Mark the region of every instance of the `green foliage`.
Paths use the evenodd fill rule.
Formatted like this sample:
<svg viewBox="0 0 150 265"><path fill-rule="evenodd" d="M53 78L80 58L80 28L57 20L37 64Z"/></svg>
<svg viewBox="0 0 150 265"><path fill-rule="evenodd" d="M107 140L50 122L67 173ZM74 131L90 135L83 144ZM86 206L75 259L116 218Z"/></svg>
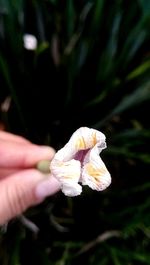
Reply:
<svg viewBox="0 0 150 265"><path fill-rule="evenodd" d="M45 1L0 0L0 99L2 103L7 96L11 97L11 106L7 113L1 112L1 119L9 131L25 136L35 143L52 145L56 150L63 146L74 131L81 126L86 126L96 128L104 132L107 137L108 149L101 154L112 176L112 185L106 191L98 193L85 188L83 194L80 198L66 198L60 193L46 200L43 204L28 210L24 215L40 229L38 234L30 230L30 225L26 225L20 218L9 223L6 231L2 230L0 237L0 264L7 265L42 264L48 265L99 264L103 265L144 264L150 264L149 245L150 229L149 225L150 215L150 201L148 196L150 187L148 175L150 162L149 146L150 142L149 114L150 92L150 0L139 0L131 1L121 0L105 1L101 0L89 1L77 1L69 0L63 1L49 0ZM29 50L24 47L23 36L27 33L33 34L38 40L37 50ZM97 241L98 236L106 232L115 231L119 231L118 237L112 236L101 241ZM88 242L92 242L91 247L87 248Z"/></svg>

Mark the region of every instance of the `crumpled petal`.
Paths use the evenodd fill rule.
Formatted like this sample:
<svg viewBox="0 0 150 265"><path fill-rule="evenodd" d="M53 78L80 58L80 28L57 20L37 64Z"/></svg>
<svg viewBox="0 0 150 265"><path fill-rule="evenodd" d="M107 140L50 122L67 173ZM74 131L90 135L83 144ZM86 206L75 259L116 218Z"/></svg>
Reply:
<svg viewBox="0 0 150 265"><path fill-rule="evenodd" d="M87 185L94 190L100 191L106 189L110 185L111 181L111 177L105 165L101 159L99 155L102 150L107 147L105 142L106 138L104 134L94 129L86 127L81 127L73 133L68 143L61 149L56 153L50 165L50 169L52 174L59 180L61 184L61 188L63 193L68 196L75 196L80 195L82 191L82 187L79 183L84 184L82 185Z"/></svg>
<svg viewBox="0 0 150 265"><path fill-rule="evenodd" d="M109 186L111 182L111 178L110 174L107 169L104 163L100 157L99 154L100 150L96 144L87 154L84 160L84 163L82 171L82 183L83 185L87 185L94 190L101 191L105 189Z"/></svg>

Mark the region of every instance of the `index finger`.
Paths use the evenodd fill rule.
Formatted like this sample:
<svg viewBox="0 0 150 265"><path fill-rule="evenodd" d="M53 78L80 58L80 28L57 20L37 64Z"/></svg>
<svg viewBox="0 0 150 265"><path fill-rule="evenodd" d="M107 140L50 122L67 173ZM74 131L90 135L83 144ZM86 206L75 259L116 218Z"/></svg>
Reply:
<svg viewBox="0 0 150 265"><path fill-rule="evenodd" d="M30 143L26 145L11 141L4 141L0 139L0 167L3 168L29 168L33 167L41 160L51 160L53 157L55 153L54 149L48 146L40 146Z"/></svg>
<svg viewBox="0 0 150 265"><path fill-rule="evenodd" d="M4 131L0 131L0 140L9 141L17 142L18 143L27 144L31 143L30 141L21 136L17 135Z"/></svg>

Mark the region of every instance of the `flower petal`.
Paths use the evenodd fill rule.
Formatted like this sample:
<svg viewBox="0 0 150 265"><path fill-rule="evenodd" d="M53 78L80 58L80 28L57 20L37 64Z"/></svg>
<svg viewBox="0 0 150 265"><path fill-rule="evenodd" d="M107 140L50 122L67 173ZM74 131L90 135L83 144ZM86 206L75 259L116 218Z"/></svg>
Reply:
<svg viewBox="0 0 150 265"><path fill-rule="evenodd" d="M101 191L107 188L111 183L111 178L110 174L107 169L104 163L100 157L99 154L99 149L97 145L95 147L88 152L85 158L82 173L82 183L83 185L87 185L94 190Z"/></svg>
<svg viewBox="0 0 150 265"><path fill-rule="evenodd" d="M62 191L65 195L70 196L75 196L79 195L82 191L82 187L78 184L79 178L80 180L81 170L81 166L80 161L74 160L76 159L71 159L72 157L70 153L70 147L69 149L67 144L65 147L60 150L56 153L54 158L51 162L50 167L51 172L60 182L62 187Z"/></svg>
<svg viewBox="0 0 150 265"><path fill-rule="evenodd" d="M24 47L28 50L35 50L37 47L37 40L35 36L31 34L25 34L23 37Z"/></svg>
<svg viewBox="0 0 150 265"><path fill-rule="evenodd" d="M82 187L77 183L80 182L84 185L87 185L93 189L98 191L103 190L109 186L111 182L111 178L109 173L105 165L98 154L106 147L106 141L105 143L106 138L104 134L94 129L86 127L81 127L73 133L68 143L61 149L56 153L50 165L50 169L52 174L60 181L62 190L63 193L68 196L75 196L79 195L82 191Z"/></svg>
<svg viewBox="0 0 150 265"><path fill-rule="evenodd" d="M74 145L75 150L80 151L78 150L83 150L87 149L92 148L98 143L99 146L101 150L105 148L106 148L106 141L105 143L106 138L104 134L97 130L91 128L85 127L81 127L73 133L72 137L71 137L69 142Z"/></svg>

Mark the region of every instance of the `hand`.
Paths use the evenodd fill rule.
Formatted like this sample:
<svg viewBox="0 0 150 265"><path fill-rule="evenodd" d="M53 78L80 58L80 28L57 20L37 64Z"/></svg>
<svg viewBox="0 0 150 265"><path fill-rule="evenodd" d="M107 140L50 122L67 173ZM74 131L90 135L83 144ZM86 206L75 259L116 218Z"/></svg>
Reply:
<svg viewBox="0 0 150 265"><path fill-rule="evenodd" d="M39 161L48 159L50 161L53 157L55 152L51 147L45 146L38 146L19 136L15 135L5 132L0 131L0 225L1 225L18 215L25 211L29 207L37 204L43 201L46 197L55 193L60 189L60 185L55 178L51 175L42 174L41 172L36 169L36 166Z"/></svg>

